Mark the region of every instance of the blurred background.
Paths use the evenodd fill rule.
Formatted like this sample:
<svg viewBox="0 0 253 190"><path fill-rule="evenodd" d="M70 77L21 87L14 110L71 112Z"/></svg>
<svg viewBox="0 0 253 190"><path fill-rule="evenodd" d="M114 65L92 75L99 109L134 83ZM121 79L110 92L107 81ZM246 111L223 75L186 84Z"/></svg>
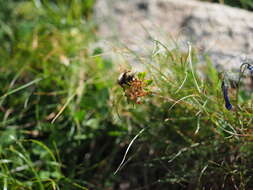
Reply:
<svg viewBox="0 0 253 190"><path fill-rule="evenodd" d="M160 78L156 84L163 96L154 95L152 99L141 105L131 105L125 99L124 93L117 83L119 74L129 68L129 64L140 64L142 60L147 59L164 51L164 49L155 50L157 43L167 48L166 56L157 57L156 61L166 64L170 62L175 64L186 60L187 42L191 42L194 48L193 61L203 63L207 61L213 65L239 69L241 58L252 59L253 39L253 0L224 0L207 2L188 0L78 0L0 0L0 169L0 187L5 190L49 190L93 189L98 190L185 189L252 189L252 136L235 134L250 134L252 125L252 107L243 107L247 104L240 99L243 105L238 113L228 112L224 108L222 96L219 92L217 73L210 65L209 70L210 86L202 88L204 92L211 88L210 94L201 96L215 99L214 103L206 103L193 98L175 107L174 102L192 93L198 93L196 89L190 89L196 84L191 77L185 84L185 88L178 93L169 92L176 88L169 82L161 79L163 74L158 72ZM126 151L134 138L134 142L129 151L123 167L114 175ZM178 67L178 78L174 77L172 81L183 81L186 71ZM135 137L142 129L146 130L136 139Z"/></svg>

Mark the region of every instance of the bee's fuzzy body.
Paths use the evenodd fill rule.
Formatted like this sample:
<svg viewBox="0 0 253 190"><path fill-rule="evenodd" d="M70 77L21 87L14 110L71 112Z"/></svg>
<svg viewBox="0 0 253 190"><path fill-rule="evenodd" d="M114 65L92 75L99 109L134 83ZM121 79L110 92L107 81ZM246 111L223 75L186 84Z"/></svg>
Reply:
<svg viewBox="0 0 253 190"><path fill-rule="evenodd" d="M131 81L132 82L134 79L134 74L129 71L123 73L119 76L118 80L118 84L122 87L125 87L123 86L128 85L129 87Z"/></svg>

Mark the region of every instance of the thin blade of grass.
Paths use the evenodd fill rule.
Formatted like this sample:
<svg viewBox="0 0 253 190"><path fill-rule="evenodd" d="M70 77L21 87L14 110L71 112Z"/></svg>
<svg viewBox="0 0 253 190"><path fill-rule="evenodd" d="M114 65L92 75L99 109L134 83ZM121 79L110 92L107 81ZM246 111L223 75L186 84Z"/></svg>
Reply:
<svg viewBox="0 0 253 190"><path fill-rule="evenodd" d="M191 55L192 51L192 48L190 42L188 42L188 59L190 67L194 81L194 82L199 93L201 93L201 91L198 83L195 76L193 68L192 59Z"/></svg>
<svg viewBox="0 0 253 190"><path fill-rule="evenodd" d="M195 135L199 132L200 126L200 119L201 115L200 114L197 118L197 127L194 133Z"/></svg>
<svg viewBox="0 0 253 190"><path fill-rule="evenodd" d="M186 96L176 101L169 109L169 111L177 104L181 101L183 101L185 99L192 97L198 97L198 95L192 94L187 96Z"/></svg>
<svg viewBox="0 0 253 190"><path fill-rule="evenodd" d="M76 93L74 94L68 98L66 102L57 114L53 119L51 123L53 124L55 121L62 113L73 98L75 97Z"/></svg>
<svg viewBox="0 0 253 190"><path fill-rule="evenodd" d="M185 83L187 79L188 75L188 73L186 71L184 79L182 83L179 87L175 92L176 95L181 89Z"/></svg>
<svg viewBox="0 0 253 190"><path fill-rule="evenodd" d="M117 173L121 168L124 163L125 160L128 152L133 143L138 137L139 136L144 132L146 128L144 128L133 138L128 146L126 151L120 164L114 173L115 176Z"/></svg>
<svg viewBox="0 0 253 190"><path fill-rule="evenodd" d="M42 78L37 78L39 79L36 79L26 84L19 87L8 92L0 97L0 100L7 97L8 96L17 92L34 84L42 80Z"/></svg>

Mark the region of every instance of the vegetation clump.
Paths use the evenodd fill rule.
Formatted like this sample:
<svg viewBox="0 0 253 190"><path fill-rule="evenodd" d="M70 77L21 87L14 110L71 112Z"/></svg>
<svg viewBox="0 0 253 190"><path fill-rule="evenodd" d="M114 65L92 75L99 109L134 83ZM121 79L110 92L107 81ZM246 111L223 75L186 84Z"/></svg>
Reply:
<svg viewBox="0 0 253 190"><path fill-rule="evenodd" d="M238 86L233 87L229 73L227 74L228 88L222 91L223 80L207 58L205 65L199 65L197 50L190 47L186 53L177 47L170 49L161 43L157 43L153 53L148 57L142 57L129 51L144 68L142 73L125 72L121 74L116 70L122 65L126 67L126 60L116 62L104 55L103 49L94 45L96 27L92 21L92 0L54 1L34 1L0 0L0 58L0 187L5 190L11 189L32 190L59 190L94 189L98 190L113 189L224 189L252 189L253 137L252 130L253 116L252 85L245 87L243 81L252 76L252 63L243 64L239 77ZM224 100L228 104L225 108Z"/></svg>
<svg viewBox="0 0 253 190"><path fill-rule="evenodd" d="M151 94L151 92L148 88L148 87L152 82L152 80L145 80L145 78L146 72L138 73L137 77L135 77L135 74L131 74L130 71L129 71L121 74L118 80L119 85L123 88L125 95L129 101L132 101L133 103L140 104L142 99L146 96Z"/></svg>

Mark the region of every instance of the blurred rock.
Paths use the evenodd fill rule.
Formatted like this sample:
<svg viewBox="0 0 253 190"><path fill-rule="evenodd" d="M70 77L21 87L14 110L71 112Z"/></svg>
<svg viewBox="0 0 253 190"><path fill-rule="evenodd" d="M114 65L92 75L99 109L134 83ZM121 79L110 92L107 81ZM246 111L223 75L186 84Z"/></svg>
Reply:
<svg viewBox="0 0 253 190"><path fill-rule="evenodd" d="M193 46L198 48L201 55L208 54L215 65L219 65L238 68L243 58L253 59L253 13L241 9L229 7L224 5L208 3L191 0L97 0L95 8L95 16L99 26L98 34L104 41L110 47L124 46L136 52L141 56L146 55L153 49L155 44L154 40L158 40L167 45L171 49L178 45L184 49L187 41L192 42Z"/></svg>

